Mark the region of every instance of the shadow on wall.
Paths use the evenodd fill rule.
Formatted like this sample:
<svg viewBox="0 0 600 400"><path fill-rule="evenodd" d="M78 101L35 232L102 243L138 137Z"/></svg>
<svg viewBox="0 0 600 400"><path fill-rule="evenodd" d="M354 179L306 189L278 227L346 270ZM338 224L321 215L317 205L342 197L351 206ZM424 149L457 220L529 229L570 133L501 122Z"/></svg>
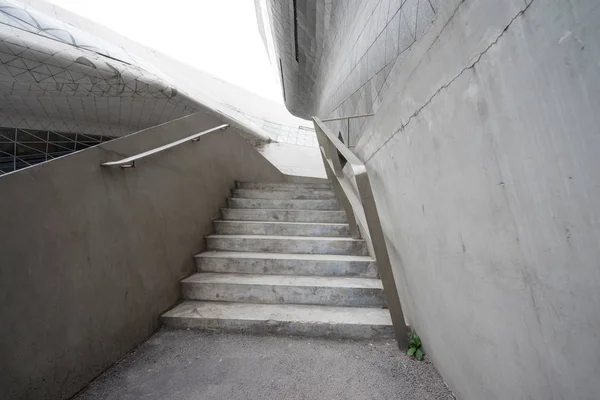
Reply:
<svg viewBox="0 0 600 400"><path fill-rule="evenodd" d="M115 160L152 149L223 123L213 113L204 112L192 115L4 176L0 178L0 227L0 290L3 306L0 312L0 399L51 399L68 398L133 347L149 336L157 327L159 315L177 302L180 291L178 281L193 271L193 254L204 249L203 237L212 231L212 224L236 180L273 182L290 180L264 158L232 128L202 136L198 142L187 143L137 162L136 168L126 169L101 167L102 162Z"/></svg>

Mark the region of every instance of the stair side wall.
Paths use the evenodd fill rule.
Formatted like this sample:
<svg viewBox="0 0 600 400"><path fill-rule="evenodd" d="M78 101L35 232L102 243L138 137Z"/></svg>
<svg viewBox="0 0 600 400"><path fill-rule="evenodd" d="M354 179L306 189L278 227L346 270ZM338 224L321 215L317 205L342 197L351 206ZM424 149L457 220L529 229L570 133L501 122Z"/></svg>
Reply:
<svg viewBox="0 0 600 400"><path fill-rule="evenodd" d="M282 182L290 180L266 160L233 127L204 136L197 142L190 142L139 161L134 169L100 167L101 163L136 154L222 124L214 113L203 112L155 127L58 159L31 167L0 178L0 295L3 301L0 311L0 399L53 399L68 398L84 387L95 377L155 331L161 314L178 302L180 294L179 280L194 272L194 254L204 249L203 237L212 231L212 220L217 218L237 180L271 182Z"/></svg>

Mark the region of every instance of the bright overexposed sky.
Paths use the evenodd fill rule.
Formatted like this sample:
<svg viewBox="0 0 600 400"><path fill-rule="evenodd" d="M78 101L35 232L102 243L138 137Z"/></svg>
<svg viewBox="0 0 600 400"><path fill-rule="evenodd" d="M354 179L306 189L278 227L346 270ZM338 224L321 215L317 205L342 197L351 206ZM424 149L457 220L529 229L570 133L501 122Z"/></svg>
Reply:
<svg viewBox="0 0 600 400"><path fill-rule="evenodd" d="M61 7L106 26L122 35L248 90L268 99L283 103L281 90L277 81L258 30L253 0L173 0L156 2L145 0L47 0Z"/></svg>

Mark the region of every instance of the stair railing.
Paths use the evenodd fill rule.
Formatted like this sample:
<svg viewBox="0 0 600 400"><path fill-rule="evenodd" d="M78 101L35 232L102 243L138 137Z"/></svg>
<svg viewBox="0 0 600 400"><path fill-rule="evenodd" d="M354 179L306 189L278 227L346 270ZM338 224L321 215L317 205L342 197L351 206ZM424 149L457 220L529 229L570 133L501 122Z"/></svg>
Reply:
<svg viewBox="0 0 600 400"><path fill-rule="evenodd" d="M122 168L131 168L135 167L135 162L141 159L158 153L169 149L184 143L191 141L198 141L200 137L206 134L216 131L226 129L230 124L224 124L219 126L206 130L176 141L170 143L145 152L119 160L115 161L107 162L100 164L103 166L119 166Z"/></svg>
<svg viewBox="0 0 600 400"><path fill-rule="evenodd" d="M401 349L407 349L408 343L406 325L402 308L396 285L374 196L365 164L328 129L319 118L313 116L313 120L321 154L328 178L332 183L336 194L346 214L353 238L360 238L362 233L369 244L377 263L393 325L398 346ZM340 156L347 161L352 177L347 177L344 173L340 159ZM355 192L352 180L354 179L358 194Z"/></svg>
<svg viewBox="0 0 600 400"><path fill-rule="evenodd" d="M370 117L376 115L371 113L372 114L365 114L349 116L330 118L321 120L321 122L326 122L337 121L346 120L347 128L346 138L347 147L350 148L355 147L350 144L350 132L351 128L350 121L351 119L362 118Z"/></svg>

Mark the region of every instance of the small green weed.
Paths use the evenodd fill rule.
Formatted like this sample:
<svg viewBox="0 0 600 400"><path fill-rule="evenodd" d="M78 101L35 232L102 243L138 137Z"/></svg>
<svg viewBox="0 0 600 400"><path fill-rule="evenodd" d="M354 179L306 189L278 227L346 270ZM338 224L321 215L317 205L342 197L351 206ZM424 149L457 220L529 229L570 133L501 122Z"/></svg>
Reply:
<svg viewBox="0 0 600 400"><path fill-rule="evenodd" d="M415 358L420 361L422 360L425 354L422 348L421 340L415 330L412 330L409 340L409 348L407 352L407 355Z"/></svg>

